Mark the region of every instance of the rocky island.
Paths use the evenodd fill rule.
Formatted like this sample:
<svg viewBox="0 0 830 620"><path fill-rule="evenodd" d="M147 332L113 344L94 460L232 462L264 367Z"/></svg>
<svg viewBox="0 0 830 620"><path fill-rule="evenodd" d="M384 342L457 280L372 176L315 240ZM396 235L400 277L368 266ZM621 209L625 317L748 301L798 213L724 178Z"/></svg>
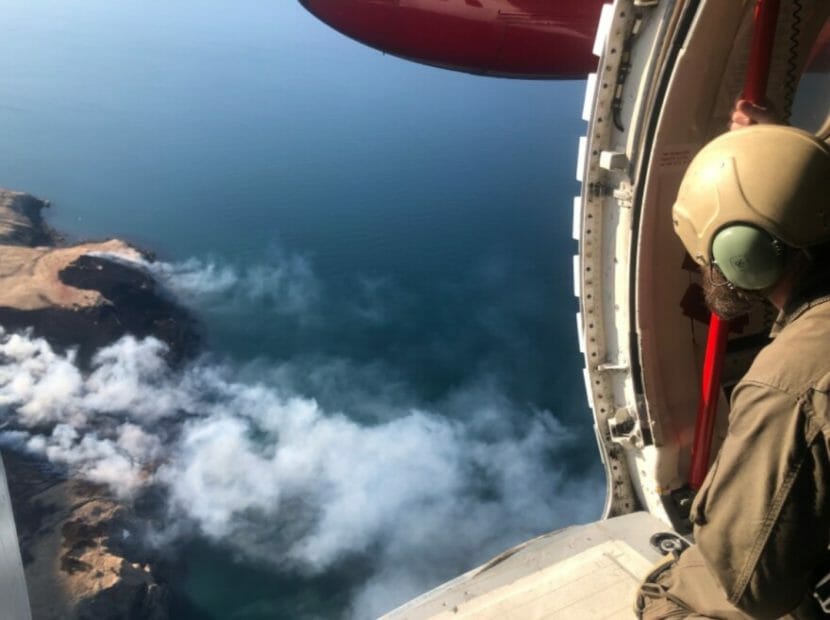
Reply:
<svg viewBox="0 0 830 620"><path fill-rule="evenodd" d="M119 239L71 245L43 222L42 211L49 204L28 194L0 189L0 325L6 332L27 331L47 341L56 351L76 350L79 366L87 365L95 351L129 333L139 337L154 336L168 345L171 364L177 364L194 353L200 343L197 322L163 292L148 272L107 257L117 255L145 260L151 257ZM169 616L169 590L157 580L150 560L124 543L137 518L134 509L112 496L105 487L80 480L35 456L4 449L3 453L17 525L33 617L37 620L126 618L162 620ZM0 402L0 429L6 425L4 408Z"/></svg>

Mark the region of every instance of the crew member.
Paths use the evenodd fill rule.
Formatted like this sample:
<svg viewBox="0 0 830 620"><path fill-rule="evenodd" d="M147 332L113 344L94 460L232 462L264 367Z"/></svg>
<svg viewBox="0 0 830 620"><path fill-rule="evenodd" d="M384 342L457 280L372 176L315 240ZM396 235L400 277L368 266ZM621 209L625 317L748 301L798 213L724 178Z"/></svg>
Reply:
<svg viewBox="0 0 830 620"><path fill-rule="evenodd" d="M744 312L753 301L766 298L781 311L773 329L773 342L763 349L732 393L728 432L717 457L692 505L695 545L657 568L641 587L636 606L641 618L822 618L821 604L830 612L830 581L821 583L830 570L830 286L830 147L810 134L787 126L757 125L724 134L705 146L693 160L683 179L673 211L674 228L689 253L700 266L708 306L726 320Z"/></svg>

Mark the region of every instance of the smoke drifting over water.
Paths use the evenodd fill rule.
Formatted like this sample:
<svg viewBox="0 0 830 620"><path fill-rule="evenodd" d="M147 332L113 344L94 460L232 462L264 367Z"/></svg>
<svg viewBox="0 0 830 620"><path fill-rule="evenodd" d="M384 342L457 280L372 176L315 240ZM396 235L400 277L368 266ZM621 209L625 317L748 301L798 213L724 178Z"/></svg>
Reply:
<svg viewBox="0 0 830 620"><path fill-rule="evenodd" d="M317 377L308 378L308 364L262 362L242 367L206 357L172 372L165 364L163 343L127 337L97 353L87 374L78 369L73 354L59 355L40 339L0 331L0 412L4 442L35 452L129 499L149 488L160 489L167 502L164 526L153 538L160 544L200 534L246 558L305 575L316 575L355 559L370 565L370 576L355 595L350 613L358 619L376 615L449 577L530 536L597 515L601 501L595 480L561 475L556 453L573 447L576 438L551 412L513 403L489 377L464 384L434 403L413 397L382 364L364 365L336 359L318 360ZM178 265L146 264L180 297L198 305L224 299L269 297L279 313L312 313L324 292L306 260L291 259L274 269L241 270L194 260ZM323 386L326 392L321 400L308 392Z"/></svg>
<svg viewBox="0 0 830 620"><path fill-rule="evenodd" d="M213 306L226 311L243 309L252 305L259 309L264 301L273 313L298 316L310 313L319 302L321 285L308 260L298 255L284 256L280 254L268 265L260 264L240 268L217 261L194 258L178 263L145 260L136 255L95 252L92 255L139 267L149 272L168 288L172 294L188 305L204 308Z"/></svg>

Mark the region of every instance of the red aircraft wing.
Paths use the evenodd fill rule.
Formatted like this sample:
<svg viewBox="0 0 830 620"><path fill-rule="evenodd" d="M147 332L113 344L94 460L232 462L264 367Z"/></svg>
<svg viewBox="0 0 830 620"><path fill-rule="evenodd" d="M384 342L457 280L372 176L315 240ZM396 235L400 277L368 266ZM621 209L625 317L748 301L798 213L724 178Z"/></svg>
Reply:
<svg viewBox="0 0 830 620"><path fill-rule="evenodd" d="M596 59L591 52L603 0L300 0L302 5L321 20L342 33L381 51L422 63L473 73L503 77L547 79L581 78L596 68Z"/></svg>

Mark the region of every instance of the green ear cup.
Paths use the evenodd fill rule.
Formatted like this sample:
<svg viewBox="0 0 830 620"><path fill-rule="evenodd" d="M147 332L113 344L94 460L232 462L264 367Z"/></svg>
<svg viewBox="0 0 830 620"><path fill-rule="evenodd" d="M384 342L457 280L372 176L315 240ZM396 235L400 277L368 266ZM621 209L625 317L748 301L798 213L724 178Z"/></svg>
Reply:
<svg viewBox="0 0 830 620"><path fill-rule="evenodd" d="M767 288L775 284L784 273L784 260L780 244L768 233L753 226L737 224L723 229L716 234L712 246L712 255L715 263L720 269L726 279L736 287L747 290L758 290Z"/></svg>

